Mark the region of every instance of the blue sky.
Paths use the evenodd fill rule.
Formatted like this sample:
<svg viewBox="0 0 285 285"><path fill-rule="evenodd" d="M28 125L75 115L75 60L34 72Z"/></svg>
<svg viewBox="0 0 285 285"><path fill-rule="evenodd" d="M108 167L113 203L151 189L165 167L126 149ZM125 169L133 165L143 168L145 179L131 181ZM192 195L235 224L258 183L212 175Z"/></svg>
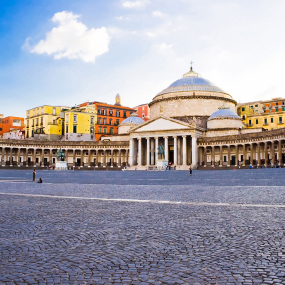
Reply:
<svg viewBox="0 0 285 285"><path fill-rule="evenodd" d="M154 96L188 71L190 61L194 61L193 69L233 96L235 100L243 102L284 96L285 33L285 21L284 17L285 1L243 0L109 0L102 1L93 0L0 0L0 90L1 102L0 113L6 115L25 116L25 110L46 104L53 105L73 106L82 102L96 100L113 104L117 93L121 95L123 104L131 107L151 101Z"/></svg>

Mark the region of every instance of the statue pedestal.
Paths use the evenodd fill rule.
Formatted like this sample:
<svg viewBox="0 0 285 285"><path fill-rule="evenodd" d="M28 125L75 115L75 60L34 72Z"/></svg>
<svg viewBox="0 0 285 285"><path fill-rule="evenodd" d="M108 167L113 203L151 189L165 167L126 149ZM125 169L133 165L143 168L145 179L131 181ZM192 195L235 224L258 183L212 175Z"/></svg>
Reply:
<svg viewBox="0 0 285 285"><path fill-rule="evenodd" d="M168 165L168 161L164 159L158 159L156 165L158 169L158 170L162 170L166 169L167 165Z"/></svg>
<svg viewBox="0 0 285 285"><path fill-rule="evenodd" d="M56 165L55 170L68 170L67 166L67 162L65 161L56 161Z"/></svg>

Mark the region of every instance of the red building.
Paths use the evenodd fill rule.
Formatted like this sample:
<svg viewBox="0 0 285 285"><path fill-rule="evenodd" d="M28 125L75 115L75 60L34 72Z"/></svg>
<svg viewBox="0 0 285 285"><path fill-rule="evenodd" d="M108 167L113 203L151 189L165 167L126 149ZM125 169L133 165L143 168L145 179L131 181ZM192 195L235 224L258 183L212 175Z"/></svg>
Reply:
<svg viewBox="0 0 285 285"><path fill-rule="evenodd" d="M148 104L142 104L133 108L136 110L136 111L139 117L143 119L144 121L148 121L150 118L150 110Z"/></svg>
<svg viewBox="0 0 285 285"><path fill-rule="evenodd" d="M4 118L3 115L0 115L0 136L2 137L4 133L7 133L13 130L23 130L25 126L24 123L24 118L20 117L16 117L10 116Z"/></svg>

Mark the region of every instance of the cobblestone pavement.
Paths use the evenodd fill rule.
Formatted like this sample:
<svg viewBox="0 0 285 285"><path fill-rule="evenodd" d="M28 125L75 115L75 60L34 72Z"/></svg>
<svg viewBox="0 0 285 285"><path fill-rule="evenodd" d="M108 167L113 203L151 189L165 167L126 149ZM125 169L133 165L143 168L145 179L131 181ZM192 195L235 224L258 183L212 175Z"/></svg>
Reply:
<svg viewBox="0 0 285 285"><path fill-rule="evenodd" d="M67 172L39 171L37 175L43 178L44 184L30 183L31 173L24 171L0 171L0 193L0 284L285 284L285 186L284 169L266 169L265 170L213 171L197 171L190 179L188 172L179 171L161 172ZM53 183L53 179L58 179L58 183ZM134 199L128 201L122 199Z"/></svg>

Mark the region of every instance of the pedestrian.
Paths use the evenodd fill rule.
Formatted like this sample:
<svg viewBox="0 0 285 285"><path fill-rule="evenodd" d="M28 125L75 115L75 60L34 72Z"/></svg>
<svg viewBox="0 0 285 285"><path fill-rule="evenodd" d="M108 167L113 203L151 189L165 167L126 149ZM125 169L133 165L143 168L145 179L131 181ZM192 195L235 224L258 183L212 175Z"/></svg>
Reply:
<svg viewBox="0 0 285 285"><path fill-rule="evenodd" d="M39 180L37 183L43 183L42 179L40 177Z"/></svg>
<svg viewBox="0 0 285 285"><path fill-rule="evenodd" d="M36 177L36 172L34 168L33 175L33 181L35 181Z"/></svg>
<svg viewBox="0 0 285 285"><path fill-rule="evenodd" d="M191 165L189 169L190 176L192 176L192 170Z"/></svg>

